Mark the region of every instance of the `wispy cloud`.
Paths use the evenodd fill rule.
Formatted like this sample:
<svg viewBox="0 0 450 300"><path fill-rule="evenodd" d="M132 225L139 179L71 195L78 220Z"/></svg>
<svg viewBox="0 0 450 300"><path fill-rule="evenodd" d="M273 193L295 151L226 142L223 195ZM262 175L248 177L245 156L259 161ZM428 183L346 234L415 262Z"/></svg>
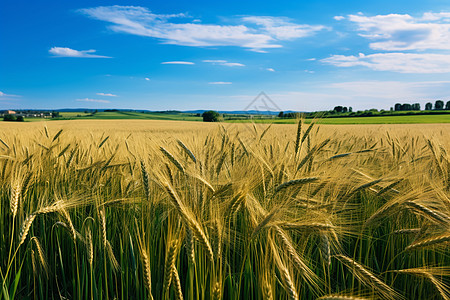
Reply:
<svg viewBox="0 0 450 300"><path fill-rule="evenodd" d="M148 77L144 78L146 81L150 81L150 78L146 78Z"/></svg>
<svg viewBox="0 0 450 300"><path fill-rule="evenodd" d="M96 95L103 96L113 97L117 97L117 95L109 93L96 93Z"/></svg>
<svg viewBox="0 0 450 300"><path fill-rule="evenodd" d="M265 49L283 47L279 42L310 36L326 27L319 25L313 25L297 24L286 18L266 16L262 17L256 16L236 17L232 25L205 24L187 20L186 14L155 14L145 7L133 6L105 6L83 9L79 11L92 18L112 23L109 27L112 31L156 38L167 44L200 47L215 46L236 46L264 53ZM171 20L177 18L176 22Z"/></svg>
<svg viewBox="0 0 450 300"><path fill-rule="evenodd" d="M229 85L233 83L231 82L224 82L221 81L217 82L210 82L207 84L218 85Z"/></svg>
<svg viewBox="0 0 450 300"><path fill-rule="evenodd" d="M290 40L310 36L314 34L319 31L326 29L326 27L321 25L314 25L298 24L294 23L288 18L281 17L261 16L248 16L241 19L245 22L252 23L260 26L260 31L275 39L282 41L283 40Z"/></svg>
<svg viewBox="0 0 450 300"><path fill-rule="evenodd" d="M160 64L168 64L183 65L194 65L195 63L187 61L166 61L168 62L163 62Z"/></svg>
<svg viewBox="0 0 450 300"><path fill-rule="evenodd" d="M332 18L338 21L345 19L345 17L343 16L335 16Z"/></svg>
<svg viewBox="0 0 450 300"><path fill-rule="evenodd" d="M320 61L326 63L340 67L345 67L364 66L377 71L390 71L402 73L446 73L450 72L450 55L442 54L408 53L381 53L366 55L360 53L358 56L334 55L328 58L323 59Z"/></svg>
<svg viewBox="0 0 450 300"><path fill-rule="evenodd" d="M416 50L436 49L441 50L450 50L450 13L447 12L435 13L428 12L421 17L414 17L408 14L393 14L370 16L366 16L363 14L350 15L346 18L352 22L356 23L361 36L373 41L370 45L371 49L391 51Z"/></svg>
<svg viewBox="0 0 450 300"><path fill-rule="evenodd" d="M87 102L104 103L112 103L108 100L94 99L88 98L85 98L81 99L77 99L76 101L83 102Z"/></svg>
<svg viewBox="0 0 450 300"><path fill-rule="evenodd" d="M5 92L0 91L0 98L15 97L22 97L18 95L9 94L3 93Z"/></svg>
<svg viewBox="0 0 450 300"><path fill-rule="evenodd" d="M275 72L276 71L272 68L266 68L266 70L271 72Z"/></svg>
<svg viewBox="0 0 450 300"><path fill-rule="evenodd" d="M210 63L214 65L219 65L231 67L244 67L245 65L241 63L231 62L229 62L225 60L203 60L203 62L208 63Z"/></svg>
<svg viewBox="0 0 450 300"><path fill-rule="evenodd" d="M68 57L89 58L110 58L112 57L93 54L94 52L95 54L96 50L82 50L80 51L65 47L52 47L49 51L49 53L57 57Z"/></svg>

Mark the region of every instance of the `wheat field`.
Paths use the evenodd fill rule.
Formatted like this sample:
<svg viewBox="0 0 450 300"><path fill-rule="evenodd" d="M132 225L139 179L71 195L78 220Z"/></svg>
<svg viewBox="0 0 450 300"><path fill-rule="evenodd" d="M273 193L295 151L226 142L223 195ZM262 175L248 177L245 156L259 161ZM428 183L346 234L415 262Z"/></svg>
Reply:
<svg viewBox="0 0 450 300"><path fill-rule="evenodd" d="M162 121L61 121L15 124L0 124L0 227L0 272L2 284L1 299L450 299L450 124L392 125L330 125L304 124L300 119L296 125L241 124L216 124Z"/></svg>

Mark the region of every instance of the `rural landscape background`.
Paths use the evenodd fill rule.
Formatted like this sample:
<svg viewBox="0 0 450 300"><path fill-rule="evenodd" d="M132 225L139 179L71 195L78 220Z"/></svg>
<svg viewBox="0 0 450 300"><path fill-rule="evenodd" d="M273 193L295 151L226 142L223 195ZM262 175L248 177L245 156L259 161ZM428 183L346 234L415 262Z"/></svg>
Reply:
<svg viewBox="0 0 450 300"><path fill-rule="evenodd" d="M47 0L38 2L5 0L0 3L0 299L358 299L450 299L450 5L445 1L378 1L373 3L324 1L303 2L229 1L227 5L198 1L147 2L119 0L112 4L99 1L60 2Z"/></svg>

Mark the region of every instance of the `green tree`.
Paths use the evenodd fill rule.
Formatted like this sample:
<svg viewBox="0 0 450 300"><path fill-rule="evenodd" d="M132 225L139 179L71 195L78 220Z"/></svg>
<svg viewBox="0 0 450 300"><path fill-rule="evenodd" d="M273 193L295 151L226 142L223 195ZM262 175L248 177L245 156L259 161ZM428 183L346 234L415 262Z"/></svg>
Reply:
<svg viewBox="0 0 450 300"><path fill-rule="evenodd" d="M435 110L442 110L444 107L444 102L441 100L437 100L435 103Z"/></svg>
<svg viewBox="0 0 450 300"><path fill-rule="evenodd" d="M427 104L426 102L425 109L426 110L432 110L432 104L433 103L429 102Z"/></svg>
<svg viewBox="0 0 450 300"><path fill-rule="evenodd" d="M334 111L337 113L342 113L343 111L343 107L341 106L335 106L333 110Z"/></svg>
<svg viewBox="0 0 450 300"><path fill-rule="evenodd" d="M203 120L203 122L218 122L219 120L219 116L220 116L218 112L210 110L211 111L206 111L202 114Z"/></svg>
<svg viewBox="0 0 450 300"><path fill-rule="evenodd" d="M24 122L24 117L22 116L18 116L16 119L17 122Z"/></svg>
<svg viewBox="0 0 450 300"><path fill-rule="evenodd" d="M406 104L402 104L401 107L401 111L410 111L412 109L411 104L405 103Z"/></svg>
<svg viewBox="0 0 450 300"><path fill-rule="evenodd" d="M3 120L6 121L16 121L16 117L15 116L10 114L7 114L3 116Z"/></svg>
<svg viewBox="0 0 450 300"><path fill-rule="evenodd" d="M447 101L445 109L448 110L450 110L450 101Z"/></svg>

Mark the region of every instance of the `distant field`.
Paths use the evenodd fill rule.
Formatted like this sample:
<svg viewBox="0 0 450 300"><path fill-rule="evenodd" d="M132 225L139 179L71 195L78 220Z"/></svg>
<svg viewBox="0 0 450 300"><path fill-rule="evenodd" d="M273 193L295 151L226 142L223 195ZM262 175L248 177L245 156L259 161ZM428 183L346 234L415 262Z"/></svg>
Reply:
<svg viewBox="0 0 450 300"><path fill-rule="evenodd" d="M117 111L119 112L98 112L94 114L79 112L62 112L61 117L55 120L104 120L125 119L148 120L162 120L185 121L202 121L202 117L197 116L193 114L183 113L159 113L155 112L149 113ZM411 124L438 123L450 123L450 114L445 115L414 115L392 116L357 117L327 118L318 119L318 123L323 124ZM260 123L293 124L297 123L295 119L283 119L275 118L273 119L251 119L225 120L226 123L251 123L249 122ZM36 118L27 118L26 121L29 122L44 121L44 119ZM310 123L312 119L306 119L304 123Z"/></svg>
<svg viewBox="0 0 450 300"><path fill-rule="evenodd" d="M117 112L98 112L93 115L80 112L65 112L61 113L63 119L119 119L129 119L168 120L198 121L202 121L202 117L193 116L192 114L180 113L172 113L174 114L166 113L152 113L130 112L119 111Z"/></svg>

